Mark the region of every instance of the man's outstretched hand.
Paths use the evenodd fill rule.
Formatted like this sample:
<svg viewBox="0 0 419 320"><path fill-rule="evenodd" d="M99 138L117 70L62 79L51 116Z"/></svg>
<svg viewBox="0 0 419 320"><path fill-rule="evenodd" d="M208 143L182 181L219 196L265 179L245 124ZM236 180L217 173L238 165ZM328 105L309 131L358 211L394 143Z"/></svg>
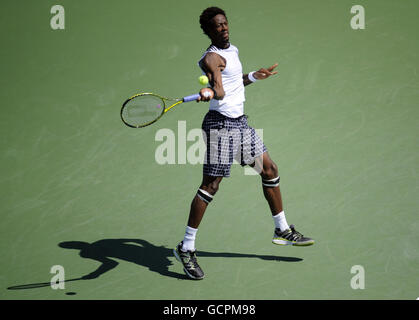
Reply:
<svg viewBox="0 0 419 320"><path fill-rule="evenodd" d="M262 68L255 72L253 75L256 79L261 80L265 79L269 77L278 73L277 71L273 71L278 65L278 63L275 63L275 64L268 68Z"/></svg>

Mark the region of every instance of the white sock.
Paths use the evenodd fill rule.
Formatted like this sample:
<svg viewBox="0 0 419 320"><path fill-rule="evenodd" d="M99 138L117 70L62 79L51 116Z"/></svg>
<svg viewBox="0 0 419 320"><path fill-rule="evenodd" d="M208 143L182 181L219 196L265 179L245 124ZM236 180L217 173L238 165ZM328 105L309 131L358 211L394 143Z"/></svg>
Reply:
<svg viewBox="0 0 419 320"><path fill-rule="evenodd" d="M195 251L195 242L196 234L198 230L188 226L187 225L183 242L182 251Z"/></svg>
<svg viewBox="0 0 419 320"><path fill-rule="evenodd" d="M281 211L281 212L274 216L273 217L274 222L275 226L275 228L279 228L282 231L289 229L289 227L287 223L284 211Z"/></svg>

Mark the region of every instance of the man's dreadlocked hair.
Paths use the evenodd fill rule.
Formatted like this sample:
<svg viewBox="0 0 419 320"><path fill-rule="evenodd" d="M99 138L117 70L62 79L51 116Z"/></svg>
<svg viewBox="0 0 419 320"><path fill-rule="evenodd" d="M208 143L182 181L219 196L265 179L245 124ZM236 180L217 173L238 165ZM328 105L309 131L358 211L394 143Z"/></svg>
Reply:
<svg viewBox="0 0 419 320"><path fill-rule="evenodd" d="M225 12L221 9L217 7L210 7L206 9L205 9L200 16L200 25L204 33L208 36L208 32L211 27L211 19L217 15L220 14L224 15L227 19Z"/></svg>

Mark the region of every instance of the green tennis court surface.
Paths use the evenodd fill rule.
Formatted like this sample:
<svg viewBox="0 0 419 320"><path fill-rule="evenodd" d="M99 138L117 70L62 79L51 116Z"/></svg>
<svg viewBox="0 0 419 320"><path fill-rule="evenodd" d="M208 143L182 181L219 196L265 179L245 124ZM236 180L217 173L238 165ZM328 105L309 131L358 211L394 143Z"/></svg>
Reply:
<svg viewBox="0 0 419 320"><path fill-rule="evenodd" d="M362 0L270 1L21 1L3 0L0 5L1 61L1 150L0 299L416 299L419 295L418 147L419 55L417 1ZM190 204L201 181L202 165L193 163L161 165L155 161L156 150L163 142L154 140L157 132L165 128L174 131L178 147L178 121L186 121L186 132L199 127L209 105L192 103L180 105L152 126L136 130L124 126L119 117L120 106L127 97L140 92L154 92L171 98L199 92L197 61L209 43L197 23L202 9L215 4L225 9L230 23L231 42L238 47L245 73L278 62L279 76L247 86L245 110L253 127L263 130L263 138L273 160L278 164L287 222L317 241L313 247L299 248L272 245L273 223L258 177L245 175L240 165L233 166L232 177L224 180L206 213L197 235L198 259L207 277L199 282L187 280L171 249L183 238ZM51 9L57 3L65 8L65 30L51 30ZM353 30L350 23L354 4L365 7L365 30ZM51 289L51 268L58 265L65 269L65 289ZM350 272L355 265L364 269L364 289L355 289L350 285L359 274ZM186 140L186 149L194 143Z"/></svg>

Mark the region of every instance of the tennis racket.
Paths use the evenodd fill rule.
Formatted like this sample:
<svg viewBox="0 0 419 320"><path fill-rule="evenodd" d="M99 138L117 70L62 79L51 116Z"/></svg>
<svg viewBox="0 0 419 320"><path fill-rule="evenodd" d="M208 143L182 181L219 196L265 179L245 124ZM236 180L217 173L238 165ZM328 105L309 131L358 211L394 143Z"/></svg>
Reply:
<svg viewBox="0 0 419 320"><path fill-rule="evenodd" d="M158 120L168 111L174 107L184 102L189 102L197 100L201 95L196 94L177 99L166 98L153 93L141 93L133 96L128 99L123 103L120 114L123 122L126 125L133 128L141 128L152 124Z"/></svg>

